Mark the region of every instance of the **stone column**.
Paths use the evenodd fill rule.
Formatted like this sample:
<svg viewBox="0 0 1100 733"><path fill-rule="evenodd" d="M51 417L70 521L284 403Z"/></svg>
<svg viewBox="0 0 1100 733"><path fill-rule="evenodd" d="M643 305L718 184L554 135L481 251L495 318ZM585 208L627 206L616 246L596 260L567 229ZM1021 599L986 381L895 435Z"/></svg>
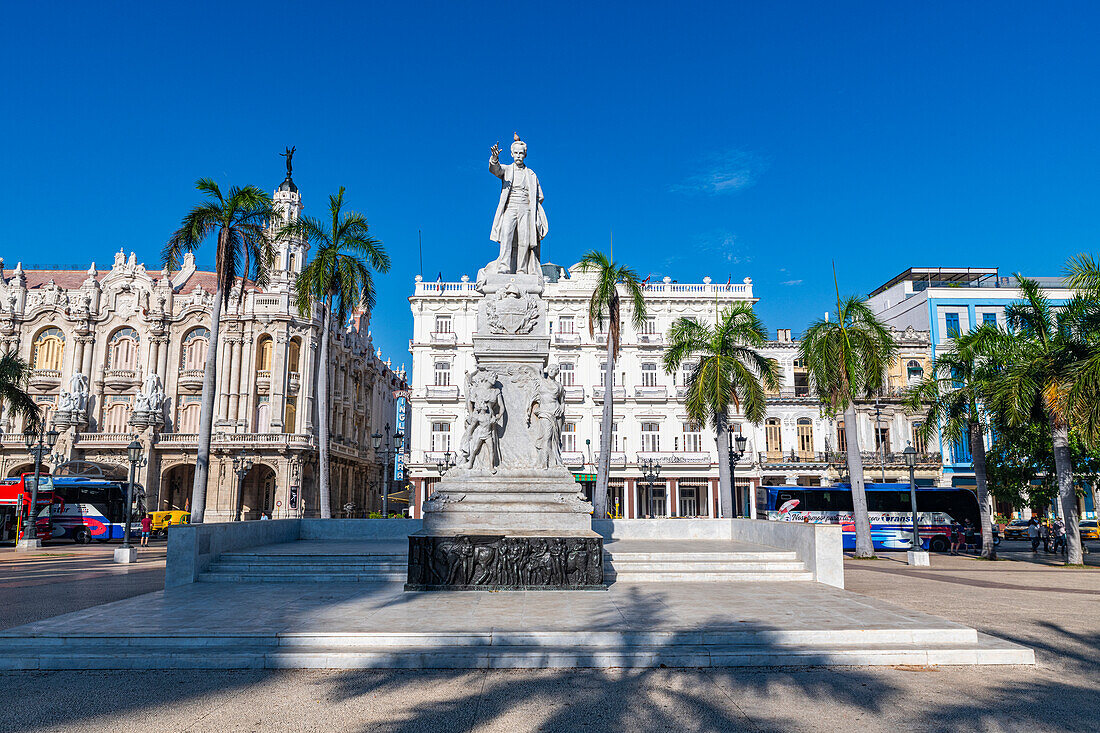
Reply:
<svg viewBox="0 0 1100 733"><path fill-rule="evenodd" d="M679 485L677 479L670 478L666 480L666 494L667 508L666 515L669 517L679 517Z"/></svg>
<svg viewBox="0 0 1100 733"><path fill-rule="evenodd" d="M636 510L637 499L636 494L636 480L632 478L625 478L623 488L625 507L624 518L635 519L639 516Z"/></svg>
<svg viewBox="0 0 1100 733"><path fill-rule="evenodd" d="M228 377L225 381L226 387L229 393L228 410L225 418L230 421L236 421L239 401L240 379L240 366L242 345L241 340L237 339L232 343L232 347L230 368Z"/></svg>
<svg viewBox="0 0 1100 733"><path fill-rule="evenodd" d="M94 347L94 334L90 334L81 339L85 345L82 351L82 355L83 363L81 371L89 379L89 386L92 382L92 366Z"/></svg>
<svg viewBox="0 0 1100 733"><path fill-rule="evenodd" d="M709 479L707 502L708 518L717 518L716 504L719 485L719 479Z"/></svg>
<svg viewBox="0 0 1100 733"><path fill-rule="evenodd" d="M285 403L286 385L288 377L286 356L288 335L285 329L274 335L275 342L269 390L271 409L270 432L277 433L283 432L285 412Z"/></svg>
<svg viewBox="0 0 1100 733"><path fill-rule="evenodd" d="M218 417L219 421L225 421L229 419L232 388L231 383L231 377L236 344L235 340L227 339L221 361L221 373L218 379L218 389L221 397L219 407Z"/></svg>
<svg viewBox="0 0 1100 733"><path fill-rule="evenodd" d="M169 351L170 347L170 334L166 332L161 338L161 344L159 352L159 358L157 370L164 384L167 385Z"/></svg>
<svg viewBox="0 0 1100 733"><path fill-rule="evenodd" d="M236 418L239 425L243 426L242 432L250 432L251 428L250 422L254 409L254 397L252 393L255 375L253 340L250 336L243 338L240 350L239 370L237 376L238 390L240 397Z"/></svg>

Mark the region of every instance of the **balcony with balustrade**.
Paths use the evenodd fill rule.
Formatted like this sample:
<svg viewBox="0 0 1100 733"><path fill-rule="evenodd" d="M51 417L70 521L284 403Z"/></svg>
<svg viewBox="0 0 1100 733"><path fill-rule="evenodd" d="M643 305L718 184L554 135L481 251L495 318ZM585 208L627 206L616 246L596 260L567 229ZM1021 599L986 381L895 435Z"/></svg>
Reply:
<svg viewBox="0 0 1100 733"><path fill-rule="evenodd" d="M634 399L640 402L663 402L668 400L668 390L666 386L662 385L654 385L652 386L636 386L634 389Z"/></svg>
<svg viewBox="0 0 1100 733"><path fill-rule="evenodd" d="M636 455L636 462L647 460L655 461L663 466L674 465L708 467L712 465L714 459L711 453L707 451L639 451Z"/></svg>
<svg viewBox="0 0 1100 733"><path fill-rule="evenodd" d="M624 400L626 397L626 392L625 387L615 386L612 391L612 400ZM595 402L602 403L604 400L605 388L601 386L593 387L593 398Z"/></svg>
<svg viewBox="0 0 1100 733"><path fill-rule="evenodd" d="M425 399L436 401L451 401L458 400L460 396L460 391L458 385L429 385L425 387Z"/></svg>
<svg viewBox="0 0 1100 733"><path fill-rule="evenodd" d="M454 347L457 343L457 334L450 331L444 332L432 332L430 335L430 342L432 346L449 347Z"/></svg>
<svg viewBox="0 0 1100 733"><path fill-rule="evenodd" d="M204 369L184 369L179 371L177 383L181 388L189 390L201 390L204 378Z"/></svg>
<svg viewBox="0 0 1100 733"><path fill-rule="evenodd" d="M611 466L626 467L627 459L626 453L613 451L611 453L609 462ZM593 459L596 465L599 466L600 457L600 453L596 452Z"/></svg>
<svg viewBox="0 0 1100 733"><path fill-rule="evenodd" d="M553 344L560 347L575 347L580 346L582 342L582 338L580 333L572 332L562 332L552 334Z"/></svg>
<svg viewBox="0 0 1100 733"><path fill-rule="evenodd" d="M812 466L820 468L828 465L831 461L832 453L812 451L797 451L793 449L789 451L767 451L758 453L761 466L766 467L797 466Z"/></svg>
<svg viewBox="0 0 1100 733"><path fill-rule="evenodd" d="M641 333L637 335L636 344L641 347L661 347L664 343L664 339L663 334L655 333Z"/></svg>
<svg viewBox="0 0 1100 733"><path fill-rule="evenodd" d="M270 390L271 380L271 370L264 369L256 371L256 386L258 394L268 394Z"/></svg>
<svg viewBox="0 0 1100 733"><path fill-rule="evenodd" d="M35 369L31 371L28 382L30 387L37 390L50 390L60 386L62 374L60 370L52 369Z"/></svg>
<svg viewBox="0 0 1100 733"><path fill-rule="evenodd" d="M104 384L109 389L122 391L137 386L140 382L140 378L136 369L122 369L109 369L104 372Z"/></svg>
<svg viewBox="0 0 1100 733"><path fill-rule="evenodd" d="M566 386L563 388L564 392L564 401L568 403L580 403L584 401L585 391L583 386Z"/></svg>
<svg viewBox="0 0 1100 733"><path fill-rule="evenodd" d="M573 468L580 468L584 466L585 462L585 454L580 451L562 451L561 456L563 464L568 467Z"/></svg>

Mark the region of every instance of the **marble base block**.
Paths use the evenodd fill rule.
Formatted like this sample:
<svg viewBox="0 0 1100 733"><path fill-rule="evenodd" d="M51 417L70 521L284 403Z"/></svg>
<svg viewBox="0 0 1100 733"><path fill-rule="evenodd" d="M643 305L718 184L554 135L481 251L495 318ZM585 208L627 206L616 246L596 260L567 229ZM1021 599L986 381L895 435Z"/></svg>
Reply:
<svg viewBox="0 0 1100 733"><path fill-rule="evenodd" d="M469 533L431 534L420 532L409 536L409 562L405 591L445 590L604 590L603 541L595 532L561 535L550 532L517 532L509 534L479 534Z"/></svg>
<svg viewBox="0 0 1100 733"><path fill-rule="evenodd" d="M919 551L909 550L907 553L907 561L909 566L930 566L930 557L928 552L924 551Z"/></svg>

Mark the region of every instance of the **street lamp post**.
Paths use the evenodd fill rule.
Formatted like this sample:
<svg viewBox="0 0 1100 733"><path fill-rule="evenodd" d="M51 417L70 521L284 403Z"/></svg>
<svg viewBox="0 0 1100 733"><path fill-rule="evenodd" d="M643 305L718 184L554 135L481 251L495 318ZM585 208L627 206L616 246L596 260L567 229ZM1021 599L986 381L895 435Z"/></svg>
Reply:
<svg viewBox="0 0 1100 733"><path fill-rule="evenodd" d="M36 432L32 431L24 434L25 443L28 450L34 457L35 472L31 492L27 524L23 532L23 538L17 541L17 549L22 551L41 548L41 541L37 536L37 506L38 488L43 460L46 455L55 445L59 435L56 430L45 431L45 424Z"/></svg>
<svg viewBox="0 0 1100 733"><path fill-rule="evenodd" d="M448 450L441 457L436 460L436 468L441 479L448 470L456 465L453 454Z"/></svg>
<svg viewBox="0 0 1100 733"><path fill-rule="evenodd" d="M653 510L653 500L652 493L655 482L659 477L662 468L659 462L655 459L640 459L638 463L647 487L646 506L646 514L652 518Z"/></svg>
<svg viewBox="0 0 1100 733"><path fill-rule="evenodd" d="M237 498L235 508L235 521L241 521L241 510L243 502L243 484L245 478L254 465L254 459L247 452L243 452L232 459L232 467L237 477Z"/></svg>
<svg viewBox="0 0 1100 733"><path fill-rule="evenodd" d="M739 433L735 437L731 437L731 433L727 432L728 455L730 474L731 493L736 493L735 472L737 463L745 454L747 443L747 438ZM742 506L743 514L749 514L751 511L751 506L746 496L745 504Z"/></svg>
<svg viewBox="0 0 1100 733"><path fill-rule="evenodd" d="M909 479L913 534L911 547L908 553L908 565L930 565L928 553L924 551L920 540L915 482L915 469L917 454L910 440L903 452L904 459L909 471Z"/></svg>
<svg viewBox="0 0 1100 733"><path fill-rule="evenodd" d="M138 465L142 463L142 447L136 436L127 447L127 457L129 464L129 475L124 510L123 545L114 551L114 562L130 564L136 560L137 549L130 545L130 534L132 518L132 508L135 473Z"/></svg>
<svg viewBox="0 0 1100 733"><path fill-rule="evenodd" d="M372 435L373 445L376 452L382 459L384 475L383 479L382 512L383 518L388 518L388 498L390 490L391 471L389 463L392 457L395 461L398 453L403 450L404 432L398 431L392 437L392 442L390 435L391 427L388 422L385 427L385 447L383 448L383 436L378 433Z"/></svg>

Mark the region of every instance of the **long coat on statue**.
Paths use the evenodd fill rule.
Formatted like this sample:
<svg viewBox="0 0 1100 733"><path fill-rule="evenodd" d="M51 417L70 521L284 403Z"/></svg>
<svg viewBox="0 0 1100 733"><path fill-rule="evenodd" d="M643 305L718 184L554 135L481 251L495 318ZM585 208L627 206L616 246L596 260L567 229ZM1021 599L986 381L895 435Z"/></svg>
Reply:
<svg viewBox="0 0 1100 733"><path fill-rule="evenodd" d="M544 198L539 181L533 170L527 168L530 191L534 192L529 199L531 210L528 220L530 228L529 241L537 243L547 235L548 225L542 202ZM502 164L490 162L489 171L502 180L502 189L490 236L491 240L500 243L502 238L502 221L511 191L515 167L514 164ZM537 261L541 262L540 247L536 245L534 252Z"/></svg>

